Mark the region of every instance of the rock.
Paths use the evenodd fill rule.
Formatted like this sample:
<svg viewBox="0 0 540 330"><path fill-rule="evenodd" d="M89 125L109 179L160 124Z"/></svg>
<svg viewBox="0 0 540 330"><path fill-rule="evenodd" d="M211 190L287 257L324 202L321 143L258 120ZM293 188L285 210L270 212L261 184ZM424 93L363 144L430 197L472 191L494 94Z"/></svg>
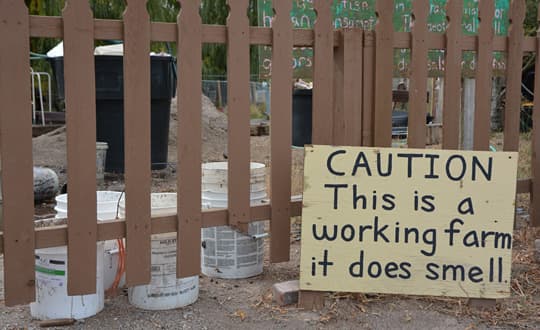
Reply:
<svg viewBox="0 0 540 330"><path fill-rule="evenodd" d="M59 180L57 174L52 170L48 168L42 167L33 167L34 183L34 201L39 202L39 201L48 200L54 198L58 192L59 188Z"/></svg>

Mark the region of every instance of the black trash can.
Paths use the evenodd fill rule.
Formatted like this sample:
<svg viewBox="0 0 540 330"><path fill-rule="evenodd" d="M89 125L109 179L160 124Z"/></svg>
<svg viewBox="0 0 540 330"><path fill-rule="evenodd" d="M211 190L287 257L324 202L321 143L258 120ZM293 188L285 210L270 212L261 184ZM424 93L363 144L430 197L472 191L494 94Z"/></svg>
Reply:
<svg viewBox="0 0 540 330"><path fill-rule="evenodd" d="M123 56L97 55L95 59L96 103L96 133L97 141L108 143L108 147L105 171L110 172L124 173L124 113ZM153 170L164 169L167 162L170 109L171 99L175 96L176 86L176 80L174 74L174 58L167 56L151 56L151 161ZM64 96L63 57L49 58L56 81L58 99L63 102Z"/></svg>
<svg viewBox="0 0 540 330"><path fill-rule="evenodd" d="M297 89L293 91L292 118L292 146L303 147L307 144L311 144L312 138L312 89Z"/></svg>

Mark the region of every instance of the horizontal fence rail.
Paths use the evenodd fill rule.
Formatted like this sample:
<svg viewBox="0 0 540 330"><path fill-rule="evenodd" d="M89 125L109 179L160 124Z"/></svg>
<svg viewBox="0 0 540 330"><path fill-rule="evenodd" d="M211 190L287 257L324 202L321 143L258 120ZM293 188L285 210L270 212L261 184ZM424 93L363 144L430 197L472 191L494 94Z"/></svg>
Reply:
<svg viewBox="0 0 540 330"><path fill-rule="evenodd" d="M62 38L62 18L56 17L30 16L30 35L33 37ZM96 40L123 40L123 25L121 20L113 20L95 19L94 34ZM173 23L151 22L151 41L177 42L177 26ZM223 26L203 24L202 29L202 43L227 43L227 27ZM272 45L272 28L250 26L249 31L249 43L253 45ZM293 29L293 46L298 47L310 47L314 45L315 34L313 30L305 29ZM426 35L426 42L428 49L446 49L446 38L444 34L429 32ZM393 48L411 48L412 36L411 32L393 32ZM476 51L478 36L469 36L461 35L463 51ZM508 46L508 36L493 36L493 51L506 51ZM537 37L524 36L523 41L523 52L536 52ZM340 46L340 31L333 32L335 46Z"/></svg>

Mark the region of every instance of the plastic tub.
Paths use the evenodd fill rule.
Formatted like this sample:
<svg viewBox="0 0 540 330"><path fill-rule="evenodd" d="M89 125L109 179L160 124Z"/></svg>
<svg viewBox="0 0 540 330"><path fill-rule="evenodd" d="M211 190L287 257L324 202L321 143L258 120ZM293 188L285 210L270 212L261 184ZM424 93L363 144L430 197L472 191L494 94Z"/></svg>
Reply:
<svg viewBox="0 0 540 330"><path fill-rule="evenodd" d="M131 287L128 290L128 298L130 303L139 308L147 310L163 310L179 308L192 304L198 299L199 287L199 280L198 276L176 279L176 257L177 233L167 233L165 234L152 235L151 240L151 280L150 284ZM151 216L160 216L173 215L177 213L177 193L153 193L151 196ZM120 217L125 217L125 200L120 201L119 214Z"/></svg>

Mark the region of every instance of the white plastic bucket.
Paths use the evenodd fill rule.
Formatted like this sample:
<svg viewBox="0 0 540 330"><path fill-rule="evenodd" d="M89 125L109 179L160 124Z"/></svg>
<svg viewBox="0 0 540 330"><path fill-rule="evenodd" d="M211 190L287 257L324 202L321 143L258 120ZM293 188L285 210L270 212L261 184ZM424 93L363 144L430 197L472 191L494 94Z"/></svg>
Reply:
<svg viewBox="0 0 540 330"><path fill-rule="evenodd" d="M118 245L116 240L112 240L104 242L103 254L103 284L104 290L109 289L113 284L118 268L118 261L119 257L118 252ZM101 221L116 219L120 200L123 194L122 192L110 191L96 191L97 205L97 218ZM56 218L67 218L68 194L63 194L56 197L56 205L54 209L57 213ZM123 275L119 283L119 287L123 287L125 284L125 275Z"/></svg>
<svg viewBox="0 0 540 330"><path fill-rule="evenodd" d="M161 310L172 309L186 306L192 304L197 300L199 291L199 280L198 276L176 279L176 251L177 233L167 233L165 234L152 235L151 240L152 251L151 254L151 282L147 285L136 286L128 288L128 297L131 304L139 308L149 310ZM173 215L177 213L177 193L153 193L151 196L151 216L160 216ZM119 216L125 217L125 200L120 201Z"/></svg>
<svg viewBox="0 0 540 330"><path fill-rule="evenodd" d="M106 156L108 148L108 143L106 142L96 142L96 179L99 180L104 180L104 173L106 160Z"/></svg>
<svg viewBox="0 0 540 330"><path fill-rule="evenodd" d="M98 220L111 220L116 218L119 202L121 197L123 193L114 191L96 191L97 205L97 214ZM54 209L57 213L56 218L67 218L68 202L68 194L59 195L55 198L56 202L56 205Z"/></svg>
<svg viewBox="0 0 540 330"><path fill-rule="evenodd" d="M264 251L264 241L260 237L264 236L265 225L263 221L253 222L248 225L248 235L242 234L227 226L205 228L201 231L203 244L201 256L202 273L211 277L230 279L246 278L258 275L263 272ZM203 207L212 208L226 208L228 203L228 178L226 162L202 164L202 201ZM260 163L250 163L251 170L250 201L251 206L255 206L265 201L267 196L265 179L266 171L265 165Z"/></svg>
<svg viewBox="0 0 540 330"><path fill-rule="evenodd" d="M70 318L77 319L81 319L93 316L99 312L104 308L103 266L103 243L97 243L96 294L73 296L68 296L67 291L67 247L56 247L36 250L35 269L36 267L36 301L30 304L30 309L32 317L40 320Z"/></svg>

